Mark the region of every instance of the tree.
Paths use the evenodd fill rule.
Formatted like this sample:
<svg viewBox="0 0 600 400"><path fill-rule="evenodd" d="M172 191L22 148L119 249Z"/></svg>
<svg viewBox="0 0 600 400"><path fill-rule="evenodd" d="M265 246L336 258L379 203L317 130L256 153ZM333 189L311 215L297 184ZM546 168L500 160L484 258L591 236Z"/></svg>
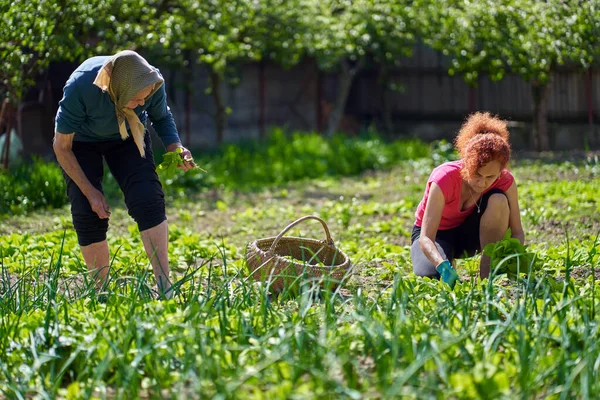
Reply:
<svg viewBox="0 0 600 400"><path fill-rule="evenodd" d="M580 60L583 66L587 68L592 65L600 65L600 34L600 1L582 1L570 0L574 5L569 8L579 7L580 12L576 14L579 18L575 21L574 28L575 35L573 35L574 41L573 46L581 50L581 55Z"/></svg>
<svg viewBox="0 0 600 400"><path fill-rule="evenodd" d="M231 111L224 103L221 88L223 83L230 83L235 84L239 79L236 68L239 64L260 59L262 55L260 47L255 47L251 38L256 36L257 26L256 11L251 2L240 0L208 0L204 1L190 0L182 0L171 16L169 24L170 28L165 33L163 45L175 51L189 52L191 59L208 67L210 83L207 92L212 95L215 106L214 118L216 127L216 142L222 144L227 116Z"/></svg>
<svg viewBox="0 0 600 400"><path fill-rule="evenodd" d="M315 57L320 67L326 70L337 69L340 75L336 99L326 127L327 135L336 131L342 116L353 81L359 71L371 62L394 66L400 56L410 54L414 43L414 9L410 0L309 0L306 5L305 24L311 26L306 42L309 54Z"/></svg>
<svg viewBox="0 0 600 400"><path fill-rule="evenodd" d="M53 60L73 60L83 57L92 49L96 37L91 32L95 22L95 14L109 11L107 3L101 0L76 1L72 0L17 0L10 2L3 2L0 6L1 19L0 26L0 56L3 62L0 68L0 88L11 101L18 105L25 90L33 84L35 79L49 64Z"/></svg>
<svg viewBox="0 0 600 400"><path fill-rule="evenodd" d="M258 95L259 111L259 128L261 137L265 136L266 79L265 74L265 66L267 61L272 61L286 69L292 68L302 59L306 52L303 39L308 35L310 27L305 22L306 11L303 6L305 0L258 0L256 6L260 8L260 20L258 33L255 39L258 46L262 48L263 56L259 64L259 91Z"/></svg>
<svg viewBox="0 0 600 400"><path fill-rule="evenodd" d="M304 40L310 32L311 25L306 24L305 18L308 14L305 5L306 0L258 0L254 2L257 9L258 20L257 46L261 47L264 58L270 59L285 68L291 68L300 61L306 52Z"/></svg>
<svg viewBox="0 0 600 400"><path fill-rule="evenodd" d="M516 73L531 84L534 109L532 143L538 151L550 150L550 144L547 125L548 101L550 92L552 72L560 65L589 58L577 47L582 37L592 37L588 33L592 19L585 16L592 3L566 0L531 1L511 0L496 1L484 0L473 2L465 0L419 0L420 8L426 10L421 32L425 42L451 58L450 74L460 73L468 84L475 85L479 76L486 73L492 80L501 80L507 72Z"/></svg>
<svg viewBox="0 0 600 400"><path fill-rule="evenodd" d="M172 50L190 53L193 61L208 67L210 84L207 90L212 96L215 107L214 117L216 128L216 143L222 143L228 114L233 111L225 104L221 91L224 84L236 85L239 81L240 75L239 67L250 62L256 62L269 58L287 68L293 66L301 59L303 52L300 18L304 11L301 0L209 0L205 1L183 0L170 17L170 27L165 32L165 39L163 44Z"/></svg>
<svg viewBox="0 0 600 400"><path fill-rule="evenodd" d="M0 116L0 127L4 126L6 133L7 154L11 136L11 131L16 121L20 119L22 99L28 89L35 84L52 60L64 60L73 61L84 56L93 45L94 37L91 33L91 27L95 21L93 17L96 13L106 12L106 4L100 1L44 0L16 0L11 2L1 2L0 7L0 57L3 61L0 65L0 96L3 104ZM17 124L17 134L21 136L20 125ZM8 167L8 156L3 166Z"/></svg>
<svg viewBox="0 0 600 400"><path fill-rule="evenodd" d="M570 33L567 37L563 38L567 43L567 48L571 49L570 59L573 64L578 64L585 70L587 83L586 86L586 95L588 103L588 120L591 124L593 120L591 77L590 69L594 66L600 65L600 29L600 2L596 0L594 1L587 1L569 0L564 2L562 9L564 22L571 26ZM576 13L568 12L574 9L578 11Z"/></svg>

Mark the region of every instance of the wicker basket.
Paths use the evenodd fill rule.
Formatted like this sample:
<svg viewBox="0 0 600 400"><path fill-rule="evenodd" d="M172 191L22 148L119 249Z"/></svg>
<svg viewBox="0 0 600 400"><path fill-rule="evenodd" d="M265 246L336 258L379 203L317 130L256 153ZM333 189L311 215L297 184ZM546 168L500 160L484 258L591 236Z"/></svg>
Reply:
<svg viewBox="0 0 600 400"><path fill-rule="evenodd" d="M350 261L346 254L335 246L326 223L320 218L308 215L291 223L280 232L278 236L256 240L248 245L246 256L251 275L258 281L267 282L272 293L279 293L286 288L291 290L294 285L306 279L321 280L322 287L327 281L328 288L335 289L345 275L350 273ZM308 219L315 219L321 223L325 231L326 236L325 240L295 237L283 237L284 234L296 225Z"/></svg>

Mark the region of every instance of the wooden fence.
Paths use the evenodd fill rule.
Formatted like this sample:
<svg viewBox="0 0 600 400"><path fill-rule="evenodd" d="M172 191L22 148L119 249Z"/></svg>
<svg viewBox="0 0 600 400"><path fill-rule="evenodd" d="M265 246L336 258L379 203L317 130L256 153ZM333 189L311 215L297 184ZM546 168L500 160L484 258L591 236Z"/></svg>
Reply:
<svg viewBox="0 0 600 400"><path fill-rule="evenodd" d="M477 88L469 88L460 77L447 75L447 61L441 54L421 45L415 49L412 57L401 60L400 66L391 71L391 77L403 88L399 92L385 89L380 83L377 68L366 69L357 76L351 89L346 109L346 120L353 120L364 127L371 123L380 124L382 119L383 95L387 96L393 122L403 128L408 123L459 123L473 110L488 110L512 121L530 121L533 117L530 85L518 76L508 75L499 82L480 77ZM239 67L241 79L236 86L224 84L222 88L224 101L232 110L224 137L225 141L258 138L272 126L284 126L292 130L316 130L323 125L324 111L323 104L334 101L337 88L337 73L319 71L314 60L306 59L294 68L286 70L272 63L250 64ZM160 68L166 80L170 105L183 141L192 147L204 147L214 145L215 135L212 97L205 92L210 80L205 67L195 66L190 77L184 74L183 69ZM550 122L594 127L600 119L600 69L588 71L562 68L553 74L549 110ZM56 111L64 83L76 64L53 64L46 79L37 86L47 95L41 96L33 88L28 98L44 100L37 108L30 100L20 116L21 133L27 152L42 153L50 152L54 126L52 118ZM436 138L434 133L426 139Z"/></svg>

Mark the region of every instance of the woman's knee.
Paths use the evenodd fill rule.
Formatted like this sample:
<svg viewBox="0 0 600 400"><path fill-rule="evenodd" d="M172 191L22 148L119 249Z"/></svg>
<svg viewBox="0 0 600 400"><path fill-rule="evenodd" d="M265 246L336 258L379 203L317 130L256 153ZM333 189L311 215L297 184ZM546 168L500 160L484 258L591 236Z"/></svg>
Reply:
<svg viewBox="0 0 600 400"><path fill-rule="evenodd" d="M91 214L72 214L73 220L73 225L78 237L78 242L80 246L85 246L106 240L108 227L108 219L100 219L95 213Z"/></svg>
<svg viewBox="0 0 600 400"><path fill-rule="evenodd" d="M416 275L422 277L428 277L434 279L439 279L440 276L434 265L429 261L420 248L419 241L415 240L411 246L411 257L413 272Z"/></svg>
<svg viewBox="0 0 600 400"><path fill-rule="evenodd" d="M73 225L78 237L78 242L80 246L85 246L105 240L109 223L109 219L102 219L92 210L89 202L76 185L72 181L68 185L68 195L71 205L71 212Z"/></svg>
<svg viewBox="0 0 600 400"><path fill-rule="evenodd" d="M159 182L152 179L147 180L128 185L125 190L125 199L129 215L137 222L139 230L142 231L153 227L163 222L166 218L166 209L164 193Z"/></svg>
<svg viewBox="0 0 600 400"><path fill-rule="evenodd" d="M166 210L164 198L156 198L149 201L139 202L136 203L128 210L130 215L136 222L140 231L143 231L154 227L166 220Z"/></svg>
<svg viewBox="0 0 600 400"><path fill-rule="evenodd" d="M502 215L508 215L509 211L509 205L507 197L504 193L494 193L489 197L486 211L490 211L495 214Z"/></svg>

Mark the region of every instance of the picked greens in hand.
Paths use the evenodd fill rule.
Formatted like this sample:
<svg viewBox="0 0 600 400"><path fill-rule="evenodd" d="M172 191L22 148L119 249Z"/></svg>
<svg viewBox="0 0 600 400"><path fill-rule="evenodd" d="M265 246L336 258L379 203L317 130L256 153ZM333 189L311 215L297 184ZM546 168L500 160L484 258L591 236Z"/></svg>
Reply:
<svg viewBox="0 0 600 400"><path fill-rule="evenodd" d="M163 153L163 162L156 168L160 171L163 171L166 178L172 178L175 174L178 167L183 165L185 161L192 161L194 169L198 169L204 172L206 172L205 170L199 167L194 163L192 158L188 156L185 160L182 154L183 150L181 148L177 148L175 151Z"/></svg>
<svg viewBox="0 0 600 400"><path fill-rule="evenodd" d="M508 278L515 281L519 273L527 273L531 270L532 275L537 270L540 263L536 261L537 255L527 251L526 246L521 244L519 240L511 237L511 230L509 228L503 239L497 242L487 244L483 249L483 254L490 257L490 268L492 273L501 274L506 273Z"/></svg>

